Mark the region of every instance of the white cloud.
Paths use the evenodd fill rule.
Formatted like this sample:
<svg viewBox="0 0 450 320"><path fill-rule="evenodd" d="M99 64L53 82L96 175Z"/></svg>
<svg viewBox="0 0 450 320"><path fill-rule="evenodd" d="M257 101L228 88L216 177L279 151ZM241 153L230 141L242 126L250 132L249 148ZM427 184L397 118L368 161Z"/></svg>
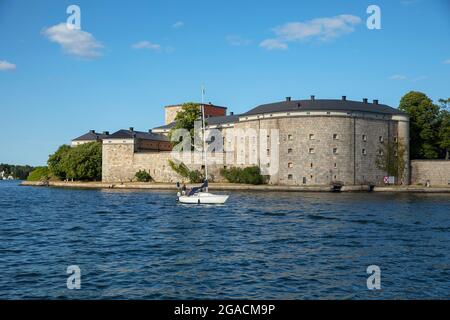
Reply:
<svg viewBox="0 0 450 320"><path fill-rule="evenodd" d="M71 55L84 58L95 58L102 55L100 50L104 46L97 41L91 33L77 29L69 29L66 23L61 23L45 29L41 32L45 36L52 42L58 43L65 52Z"/></svg>
<svg viewBox="0 0 450 320"><path fill-rule="evenodd" d="M409 77L405 75L399 74L395 74L391 76L387 79L393 80L397 80L399 81L406 80L410 82L415 82L425 80L429 78L427 75L416 76L414 77Z"/></svg>
<svg viewBox="0 0 450 320"><path fill-rule="evenodd" d="M450 59L448 59L443 62L445 64L450 64Z"/></svg>
<svg viewBox="0 0 450 320"><path fill-rule="evenodd" d="M241 36L237 35L228 35L226 38L227 41L230 45L235 46L246 46L251 44L252 42L251 40L242 38Z"/></svg>
<svg viewBox="0 0 450 320"><path fill-rule="evenodd" d="M273 30L277 38L264 40L260 45L269 49L271 46L267 47L262 43L275 43L274 40L278 45L283 44L287 49L287 43L290 42L301 41L313 39L317 39L320 41L327 41L353 32L356 26L363 21L357 16L347 14L337 15L339 16L318 18L302 22L291 22L274 28Z"/></svg>
<svg viewBox="0 0 450 320"><path fill-rule="evenodd" d="M403 75L396 74L391 76L390 75L389 79L394 80L406 80L407 78L407 76Z"/></svg>
<svg viewBox="0 0 450 320"><path fill-rule="evenodd" d="M428 79L429 77L427 75L424 75L416 77L411 80L413 82L415 82Z"/></svg>
<svg viewBox="0 0 450 320"><path fill-rule="evenodd" d="M180 28L184 26L184 22L182 21L178 21L171 26L174 28Z"/></svg>
<svg viewBox="0 0 450 320"><path fill-rule="evenodd" d="M16 69L16 65L5 60L0 60L0 71L7 71L14 70Z"/></svg>
<svg viewBox="0 0 450 320"><path fill-rule="evenodd" d="M158 51L162 49L161 45L150 42L151 41L140 41L132 45L133 48L136 49L146 49Z"/></svg>
<svg viewBox="0 0 450 320"><path fill-rule="evenodd" d="M287 44L284 43L276 39L267 39L263 41L262 41L259 46L268 50L285 50L288 48Z"/></svg>

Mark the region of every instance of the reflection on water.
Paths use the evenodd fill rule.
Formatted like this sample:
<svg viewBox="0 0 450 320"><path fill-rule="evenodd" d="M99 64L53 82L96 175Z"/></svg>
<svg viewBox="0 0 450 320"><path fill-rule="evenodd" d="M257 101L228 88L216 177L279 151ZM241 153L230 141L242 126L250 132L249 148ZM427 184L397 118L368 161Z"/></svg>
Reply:
<svg viewBox="0 0 450 320"><path fill-rule="evenodd" d="M175 202L175 193L166 191L80 190L19 187L16 182L0 182L0 298L135 298L158 299L225 298L292 299L333 298L345 299L354 298L449 298L450 272L450 196L434 194L328 193L232 192L228 204L221 206L180 205ZM369 291L366 286L366 267L373 264L380 266L382 291ZM67 290L66 285L66 268L70 265L80 265L82 277L81 290Z"/></svg>

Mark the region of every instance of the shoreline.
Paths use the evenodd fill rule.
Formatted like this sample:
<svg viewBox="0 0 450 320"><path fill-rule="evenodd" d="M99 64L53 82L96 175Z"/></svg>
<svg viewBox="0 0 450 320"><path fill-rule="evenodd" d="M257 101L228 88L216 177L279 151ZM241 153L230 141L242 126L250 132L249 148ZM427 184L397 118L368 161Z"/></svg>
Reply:
<svg viewBox="0 0 450 320"><path fill-rule="evenodd" d="M94 182L75 182L51 181L46 184L39 181L21 181L20 186L42 186L63 188L86 189L120 189L143 190L176 190L175 183L142 183L136 182L116 183ZM333 192L332 186L293 186L271 185L252 185L242 184L220 183L209 183L209 189L214 190L260 191L300 192ZM340 192L383 192L406 193L450 193L450 187L443 186L437 187L409 186L384 186L374 187L372 191L368 185L355 185L353 186L343 186ZM187 187L197 186L197 184L187 184Z"/></svg>

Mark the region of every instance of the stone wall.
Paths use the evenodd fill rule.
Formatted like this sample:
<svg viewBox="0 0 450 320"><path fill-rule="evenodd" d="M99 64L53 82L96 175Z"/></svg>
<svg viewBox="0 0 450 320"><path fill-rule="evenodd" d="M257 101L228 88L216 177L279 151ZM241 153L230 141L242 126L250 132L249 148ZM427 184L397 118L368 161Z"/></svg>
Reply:
<svg viewBox="0 0 450 320"><path fill-rule="evenodd" d="M221 162L208 165L209 173L214 176L214 181L222 181L220 170L225 166L230 167L234 166L243 167L254 165L259 165L263 173L270 173L269 183L281 185L328 185L332 182L342 182L346 185L371 184L382 185L385 172L377 168L376 161L379 151L384 145L395 139L408 140L399 129L399 123L386 116L368 115L331 114L327 111L313 115L291 116L256 119L242 119L234 124L234 127L220 128L225 137L225 154L215 155ZM173 182L181 180L168 165L168 160L172 158L172 152L141 152L131 143L119 140L115 143L103 143L103 181L108 182L133 180L136 172L145 169L157 182ZM191 169L202 170L202 162L188 159L184 163ZM256 135L235 136L239 131L247 133L252 130ZM407 120L402 128L408 131ZM275 131L278 135L278 139L273 141ZM226 155L228 161L223 161ZM208 156L209 161L214 158ZM409 181L408 176L404 182Z"/></svg>
<svg viewBox="0 0 450 320"><path fill-rule="evenodd" d="M102 182L127 182L134 181L136 172L140 170L144 170L149 173L156 182L176 182L184 179L174 172L169 165L168 160L175 160L172 156L172 152L136 152L132 143L103 143ZM220 175L220 171L223 166L222 164L212 164L208 166L209 174L213 181L218 182L224 182ZM201 160L194 162L191 155L190 159L185 159L184 163L192 170L202 170Z"/></svg>
<svg viewBox="0 0 450 320"><path fill-rule="evenodd" d="M411 184L415 185L420 184L425 185L428 180L431 186L446 186L450 185L450 160L411 160Z"/></svg>

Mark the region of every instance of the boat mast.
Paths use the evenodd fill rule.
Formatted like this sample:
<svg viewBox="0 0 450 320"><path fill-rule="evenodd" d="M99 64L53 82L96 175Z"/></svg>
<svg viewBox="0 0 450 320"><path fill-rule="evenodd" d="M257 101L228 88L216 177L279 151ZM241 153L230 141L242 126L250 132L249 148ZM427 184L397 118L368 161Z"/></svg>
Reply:
<svg viewBox="0 0 450 320"><path fill-rule="evenodd" d="M205 179L208 180L208 173L207 160L206 153L207 151L206 146L205 121L204 102L204 92L205 90L203 85L202 87L202 94L201 105L202 119L202 123L203 143L203 157L205 169ZM206 192L208 192L208 187L206 187Z"/></svg>

